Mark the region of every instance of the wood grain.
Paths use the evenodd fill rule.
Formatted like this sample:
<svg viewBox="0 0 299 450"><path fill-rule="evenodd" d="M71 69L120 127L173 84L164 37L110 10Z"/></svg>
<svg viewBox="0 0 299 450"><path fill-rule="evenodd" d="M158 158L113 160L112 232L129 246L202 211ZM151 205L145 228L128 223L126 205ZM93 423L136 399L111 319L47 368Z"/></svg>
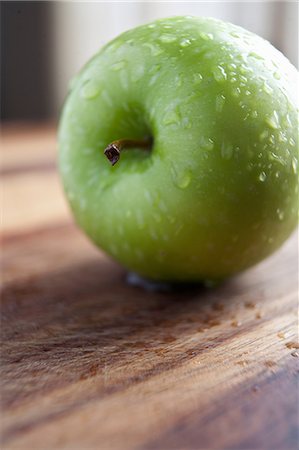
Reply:
<svg viewBox="0 0 299 450"><path fill-rule="evenodd" d="M55 129L50 127L5 130L2 182L4 189L4 225L2 229L2 356L1 360L2 448L11 449L214 449L269 449L292 450L298 447L298 319L297 312L298 290L298 241L296 232L280 251L254 268L216 288L191 287L167 293L149 292L127 284L125 270L92 246L73 224L63 198L55 167Z"/></svg>

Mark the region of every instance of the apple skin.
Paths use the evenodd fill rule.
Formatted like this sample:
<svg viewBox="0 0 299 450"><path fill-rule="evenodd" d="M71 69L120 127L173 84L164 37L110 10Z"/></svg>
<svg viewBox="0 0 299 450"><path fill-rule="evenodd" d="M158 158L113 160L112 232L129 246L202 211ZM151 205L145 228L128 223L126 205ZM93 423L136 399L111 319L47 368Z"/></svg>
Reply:
<svg viewBox="0 0 299 450"><path fill-rule="evenodd" d="M260 261L278 249L296 227L298 216L298 185L297 106L298 96L297 71L281 53L263 39L237 26L210 18L189 17L163 19L126 32L101 49L87 64L73 81L62 113L59 130L59 164L66 194L76 221L94 243L130 270L150 279L184 281L219 280L241 271ZM154 143L150 152L139 148L124 150L118 163L112 167L103 152L108 144L119 138L140 139L151 135Z"/></svg>

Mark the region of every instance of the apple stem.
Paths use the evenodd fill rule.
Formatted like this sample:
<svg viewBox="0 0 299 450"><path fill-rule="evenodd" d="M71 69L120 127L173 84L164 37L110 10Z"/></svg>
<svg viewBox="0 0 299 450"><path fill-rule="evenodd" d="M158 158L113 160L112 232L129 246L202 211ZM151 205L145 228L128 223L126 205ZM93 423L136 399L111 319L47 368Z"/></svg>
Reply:
<svg viewBox="0 0 299 450"><path fill-rule="evenodd" d="M152 139L148 138L137 140L128 139L124 139L116 140L109 144L104 151L105 155L110 162L113 167L118 161L120 157L120 152L125 149L133 148L137 148L141 147L147 150L150 150L152 145Z"/></svg>

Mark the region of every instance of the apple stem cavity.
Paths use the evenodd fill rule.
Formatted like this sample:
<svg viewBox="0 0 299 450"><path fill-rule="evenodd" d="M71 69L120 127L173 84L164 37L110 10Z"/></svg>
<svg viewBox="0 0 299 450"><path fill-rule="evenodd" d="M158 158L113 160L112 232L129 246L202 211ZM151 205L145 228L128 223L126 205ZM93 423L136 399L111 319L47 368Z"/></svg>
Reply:
<svg viewBox="0 0 299 450"><path fill-rule="evenodd" d="M124 139L116 140L109 144L104 151L105 155L110 162L113 167L119 160L121 151L125 149L134 148L143 148L150 151L152 146L152 138L146 138L138 140L128 139Z"/></svg>

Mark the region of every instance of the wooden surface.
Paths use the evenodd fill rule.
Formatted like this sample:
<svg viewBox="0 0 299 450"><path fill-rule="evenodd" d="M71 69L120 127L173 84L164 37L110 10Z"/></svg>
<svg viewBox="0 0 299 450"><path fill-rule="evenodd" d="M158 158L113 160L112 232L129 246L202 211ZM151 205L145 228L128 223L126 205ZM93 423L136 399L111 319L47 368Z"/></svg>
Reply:
<svg viewBox="0 0 299 450"><path fill-rule="evenodd" d="M2 256L2 348L1 371L2 414L1 421L3 448L12 449L210 449L296 449L298 440L298 338L297 334L298 266L296 233L280 251L261 264L215 289L198 288L181 292L153 293L126 284L124 270L92 246L73 224L64 200L55 166L55 130L50 127L32 128L10 127L2 129L2 181L3 195Z"/></svg>

